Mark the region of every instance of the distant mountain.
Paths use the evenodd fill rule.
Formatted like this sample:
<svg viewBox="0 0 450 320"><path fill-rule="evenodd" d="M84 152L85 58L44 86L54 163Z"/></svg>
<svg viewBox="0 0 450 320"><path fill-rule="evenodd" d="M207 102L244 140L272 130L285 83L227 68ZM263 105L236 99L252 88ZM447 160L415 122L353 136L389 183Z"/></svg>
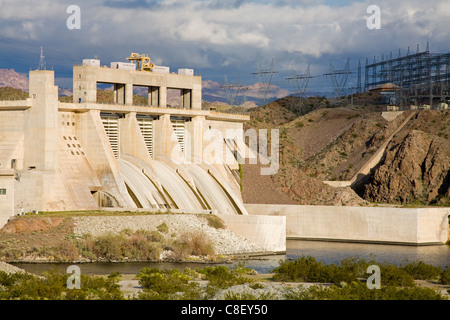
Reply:
<svg viewBox="0 0 450 320"><path fill-rule="evenodd" d="M267 92L266 97L266 102L273 101L291 94L291 92L271 84L269 88L265 88L264 84L256 83L245 86L245 90L233 90L227 91L223 83L216 82L211 80L204 80L202 83L202 95L203 101L213 103L234 103L240 105L246 102L246 106L252 106L262 101L264 88ZM28 92L29 82L28 75L18 73L13 69L0 69L0 87L10 87ZM174 90L168 91L168 103L175 106L179 104L179 93ZM58 87L60 96L72 96L72 88L62 88ZM144 87L136 87L133 93L144 96L148 93ZM105 90L112 90L112 86L104 89Z"/></svg>
<svg viewBox="0 0 450 320"><path fill-rule="evenodd" d="M19 89L24 91L28 91L29 84L28 77L25 75L17 73L14 69L0 69L0 87L13 87L11 88Z"/></svg>
<svg viewBox="0 0 450 320"><path fill-rule="evenodd" d="M202 83L202 91L203 101L208 102L224 102L230 104L230 103L241 104L245 101L250 102L261 102L264 96L264 91L266 91L266 102L273 101L291 94L291 92L274 85L267 86L261 83L256 83L249 85L241 85L240 90L231 88L228 91L225 84L209 80L204 80Z"/></svg>
<svg viewBox="0 0 450 320"><path fill-rule="evenodd" d="M9 87L27 92L28 92L29 88L29 80L28 75L18 73L13 69L0 69L0 87ZM62 96L72 96L72 90L58 87L59 95Z"/></svg>

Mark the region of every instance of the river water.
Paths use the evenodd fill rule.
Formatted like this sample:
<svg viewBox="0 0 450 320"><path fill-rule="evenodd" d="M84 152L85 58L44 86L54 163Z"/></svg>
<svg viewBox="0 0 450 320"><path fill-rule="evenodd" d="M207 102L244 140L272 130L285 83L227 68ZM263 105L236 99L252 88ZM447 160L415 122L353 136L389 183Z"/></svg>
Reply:
<svg viewBox="0 0 450 320"><path fill-rule="evenodd" d="M409 262L422 261L430 265L445 267L450 265L450 245L416 246L373 244L330 242L316 241L288 240L286 254L266 256L262 256L242 261L246 267L256 270L259 273L271 273L272 270L279 265L279 260L291 259L295 259L302 256L312 256L317 260L327 264L338 264L343 258L352 257L374 261L381 263L388 263L396 265L404 264ZM175 269L183 270L187 267L193 269L207 265L209 264L187 263L158 263L130 262L128 263L91 263L79 264L82 274L110 274L114 272L118 272L122 274L137 274L144 267L152 268ZM14 265L30 272L38 274L53 269L65 271L70 264L43 264L15 263ZM226 265L231 267L236 263Z"/></svg>

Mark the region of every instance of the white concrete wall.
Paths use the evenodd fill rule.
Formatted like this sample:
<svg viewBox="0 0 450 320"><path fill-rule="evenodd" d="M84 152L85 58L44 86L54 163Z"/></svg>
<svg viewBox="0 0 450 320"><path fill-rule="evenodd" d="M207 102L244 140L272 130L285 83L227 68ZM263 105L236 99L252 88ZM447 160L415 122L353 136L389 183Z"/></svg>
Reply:
<svg viewBox="0 0 450 320"><path fill-rule="evenodd" d="M8 219L14 214L14 171L11 169L0 169L0 189L6 190L6 194L0 194L0 228L7 223Z"/></svg>
<svg viewBox="0 0 450 320"><path fill-rule="evenodd" d="M273 216L255 215L218 215L224 222L227 227L232 231L244 237L248 240L262 247L265 251L278 253L286 251L286 218L282 216L278 217Z"/></svg>
<svg viewBox="0 0 450 320"><path fill-rule="evenodd" d="M382 112L382 116L385 120L389 121L389 122L394 120L405 111L388 111L386 112Z"/></svg>
<svg viewBox="0 0 450 320"><path fill-rule="evenodd" d="M423 244L442 244L448 240L448 217L450 213L450 208L403 208L381 207L350 207L285 205L245 204L249 215L261 215L286 216L286 233L288 238L326 240L334 240L364 242Z"/></svg>

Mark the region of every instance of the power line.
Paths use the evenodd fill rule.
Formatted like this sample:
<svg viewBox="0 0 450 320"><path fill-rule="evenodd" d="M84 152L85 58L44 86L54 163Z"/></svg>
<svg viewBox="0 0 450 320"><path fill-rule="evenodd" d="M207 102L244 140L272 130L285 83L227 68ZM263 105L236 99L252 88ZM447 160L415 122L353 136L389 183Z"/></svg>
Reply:
<svg viewBox="0 0 450 320"><path fill-rule="evenodd" d="M297 74L293 65L292 66L291 75L284 80L287 80L293 83L294 89L294 95L301 98L305 98L306 96L306 92L309 82L309 80L314 78L314 76L311 76L310 71L310 64L308 64L308 66L304 74Z"/></svg>
<svg viewBox="0 0 450 320"><path fill-rule="evenodd" d="M331 76L332 85L333 89L333 95L336 97L345 95L345 87L347 83L348 77L352 72L350 70L349 63L350 59L348 58L345 66L343 69L337 70L335 69L333 64L331 60L330 61L330 68L328 73L322 74L325 76Z"/></svg>
<svg viewBox="0 0 450 320"><path fill-rule="evenodd" d="M263 69L262 69L260 64L258 62L257 68L257 72L251 74L258 77L259 87L259 92L262 104L263 105L265 105L272 92L272 88L271 88L273 76L279 72L274 70L274 66L273 59L272 60L269 68Z"/></svg>
<svg viewBox="0 0 450 320"><path fill-rule="evenodd" d="M239 80L235 83L229 83L228 80L227 75L225 75L225 84L221 87L225 89L225 94L227 102L227 104L232 105L240 105L245 103L246 101L246 93L249 88L245 85L241 85Z"/></svg>

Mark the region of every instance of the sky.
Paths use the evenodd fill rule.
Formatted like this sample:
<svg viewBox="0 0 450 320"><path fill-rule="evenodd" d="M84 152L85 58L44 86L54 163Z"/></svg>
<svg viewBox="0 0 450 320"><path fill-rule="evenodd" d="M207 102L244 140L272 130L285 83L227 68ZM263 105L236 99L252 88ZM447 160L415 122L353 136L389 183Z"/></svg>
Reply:
<svg viewBox="0 0 450 320"><path fill-rule="evenodd" d="M233 0L229 1L207 0L112 0L96 1L80 0L42 1L20 0L0 0L0 68L14 69L18 72L25 73L38 67L41 45L43 48L47 69L54 69L56 78L56 84L63 88L72 88L72 66L81 63L84 58L99 58L103 66L115 61L124 61L133 52L148 54L156 65L170 66L172 72L180 68L191 68L205 80L225 82L245 84L268 80L253 74L263 70L273 70L272 83L288 90L294 90L294 83L285 79L293 73L304 73L309 63L311 75L315 77L308 84L308 91L332 91L332 84L330 76L324 76L330 69L330 60L336 69L342 69L349 58L352 73L348 80L348 86L356 86L358 61L364 66L367 57L371 63L375 55L379 61L381 54L397 56L399 49L404 56L409 46L414 53L418 44L422 52L429 41L431 52L450 52L450 41L448 23L450 16L450 0L398 0L394 1L378 0L363 1L335 0L289 0ZM80 29L69 29L66 22L72 18L72 11L67 14L67 8L73 4L80 8ZM374 12L366 12L370 5L377 5L380 9L380 29L369 29L367 23Z"/></svg>

